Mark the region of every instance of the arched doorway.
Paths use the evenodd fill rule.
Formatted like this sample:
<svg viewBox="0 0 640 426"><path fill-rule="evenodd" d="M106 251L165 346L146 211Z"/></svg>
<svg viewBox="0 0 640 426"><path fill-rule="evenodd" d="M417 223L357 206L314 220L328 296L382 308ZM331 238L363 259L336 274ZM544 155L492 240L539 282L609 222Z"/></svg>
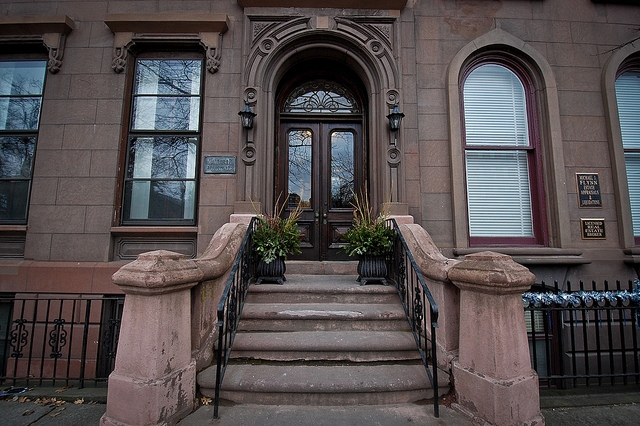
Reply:
<svg viewBox="0 0 640 426"><path fill-rule="evenodd" d="M340 237L351 225L353 214L353 194L366 191L367 149L364 120L366 110L362 88L358 80L344 65L330 64L311 61L289 71L283 78L277 98L276 173L276 197L290 209L300 204L304 211L298 224L303 236L301 247L302 253L292 258L307 260L347 260Z"/></svg>

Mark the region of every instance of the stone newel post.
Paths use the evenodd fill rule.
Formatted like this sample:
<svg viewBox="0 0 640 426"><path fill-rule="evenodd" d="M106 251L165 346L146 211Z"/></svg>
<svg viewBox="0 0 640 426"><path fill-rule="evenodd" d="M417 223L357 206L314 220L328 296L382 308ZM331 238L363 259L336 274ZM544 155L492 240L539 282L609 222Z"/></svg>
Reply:
<svg viewBox="0 0 640 426"><path fill-rule="evenodd" d="M106 414L101 418L101 425L138 425L173 424L192 411L195 397L195 363L191 355L191 306L190 289L202 279L203 273L193 261L180 254L166 251L155 251L140 255L137 260L123 267L113 276L113 280L126 294L115 367L109 378Z"/></svg>
<svg viewBox="0 0 640 426"><path fill-rule="evenodd" d="M466 256L465 260L453 267L449 272L449 278L460 290L460 324L459 359L452 364L458 402L466 411L492 424L499 425L535 425L544 424L544 419L540 413L538 377L531 365L521 294L529 289L536 277L526 268L514 262L511 257L491 252L484 252Z"/></svg>

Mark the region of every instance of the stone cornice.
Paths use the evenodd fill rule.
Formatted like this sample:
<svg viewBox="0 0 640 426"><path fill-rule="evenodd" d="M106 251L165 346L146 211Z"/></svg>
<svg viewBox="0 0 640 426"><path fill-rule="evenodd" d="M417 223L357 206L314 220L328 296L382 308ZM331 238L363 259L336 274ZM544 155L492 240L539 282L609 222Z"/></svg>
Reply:
<svg viewBox="0 0 640 426"><path fill-rule="evenodd" d="M238 2L243 8L256 7L285 7L308 8L328 8L351 9L377 9L402 10L405 6L408 0L325 0L320 2L312 0L238 0Z"/></svg>
<svg viewBox="0 0 640 426"><path fill-rule="evenodd" d="M120 32L167 34L184 34L205 32L218 33L224 33L228 30L229 24L229 19L227 15L223 14L183 13L169 13L165 14L107 14L103 22L115 33Z"/></svg>
<svg viewBox="0 0 640 426"><path fill-rule="evenodd" d="M211 73L217 72L220 65L220 52L222 41L222 34L229 29L229 19L226 14L178 13L164 13L162 14L110 14L106 16L104 22L115 34L112 67L115 72L119 73L124 70L129 50L137 43L165 43L169 42L196 43L203 47L206 53L206 68Z"/></svg>
<svg viewBox="0 0 640 426"><path fill-rule="evenodd" d="M66 15L56 15L54 16L28 16L0 17L0 43L18 44L23 43L42 43L49 53L47 68L51 73L57 73L60 69L62 62L66 37L74 28L74 21Z"/></svg>

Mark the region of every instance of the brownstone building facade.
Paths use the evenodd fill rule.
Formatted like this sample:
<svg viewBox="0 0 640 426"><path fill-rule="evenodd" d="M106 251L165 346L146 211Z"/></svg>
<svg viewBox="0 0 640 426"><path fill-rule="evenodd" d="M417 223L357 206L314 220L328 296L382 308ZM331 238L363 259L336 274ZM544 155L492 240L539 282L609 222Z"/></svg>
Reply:
<svg viewBox="0 0 640 426"><path fill-rule="evenodd" d="M225 222L243 220L256 210L271 211L276 203L303 204L303 260L344 260L338 236L350 225L352 192L366 192L375 206L423 226L448 258L488 249L511 255L543 280L636 278L640 217L640 6L635 1L577 0L329 0L324 2L279 0L153 1L6 1L0 5L0 292L117 293L110 274L142 252L164 248L197 257ZM389 116L395 111L404 115L398 130L390 129ZM243 127L239 112L245 109L253 116L253 125Z"/></svg>

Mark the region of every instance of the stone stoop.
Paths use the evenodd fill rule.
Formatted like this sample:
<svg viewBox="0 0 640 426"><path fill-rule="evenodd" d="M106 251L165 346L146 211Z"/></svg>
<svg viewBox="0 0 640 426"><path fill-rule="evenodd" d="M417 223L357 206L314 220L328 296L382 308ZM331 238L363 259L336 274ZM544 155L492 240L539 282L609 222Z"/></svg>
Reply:
<svg viewBox="0 0 640 426"><path fill-rule="evenodd" d="M290 274L284 285L263 284L250 286L221 390L221 399L233 402L270 405L367 405L408 403L433 399L433 392L396 290L393 286L372 285L360 286L355 275L306 275ZM200 392L205 396L213 398L215 390L215 364L197 375ZM440 396L448 392L448 376L440 371Z"/></svg>

